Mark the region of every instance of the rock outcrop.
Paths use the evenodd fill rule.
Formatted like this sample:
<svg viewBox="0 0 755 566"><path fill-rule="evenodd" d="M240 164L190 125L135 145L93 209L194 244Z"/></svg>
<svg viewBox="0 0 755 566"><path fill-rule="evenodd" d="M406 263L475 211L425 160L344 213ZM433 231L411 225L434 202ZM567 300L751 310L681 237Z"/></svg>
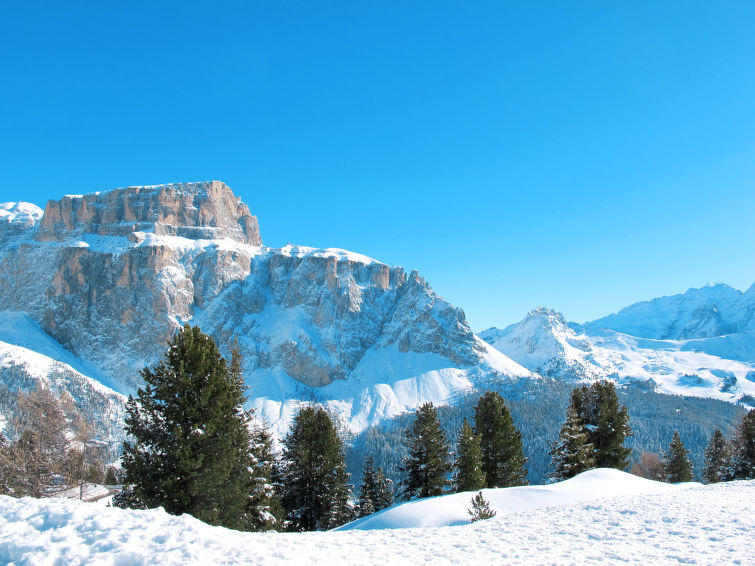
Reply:
<svg viewBox="0 0 755 566"><path fill-rule="evenodd" d="M124 188L48 202L41 220L28 224L0 249L0 310L24 311L64 347L130 392L140 384L139 369L158 361L170 336L185 322L199 325L225 347L238 339L249 375L258 370L273 371L315 388L348 378L368 350L392 347L403 353L435 354L458 366L477 364L482 351L465 320L464 313L438 297L415 271L407 276L402 268L393 268L369 258L341 250L321 250L296 246L274 249L262 247L257 220L225 184L214 182Z"/></svg>

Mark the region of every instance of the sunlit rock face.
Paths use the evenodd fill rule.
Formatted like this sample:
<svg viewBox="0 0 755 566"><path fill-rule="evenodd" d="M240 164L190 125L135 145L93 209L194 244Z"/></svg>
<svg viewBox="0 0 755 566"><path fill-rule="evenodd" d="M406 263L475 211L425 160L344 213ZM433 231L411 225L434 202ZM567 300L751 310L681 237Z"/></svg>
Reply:
<svg viewBox="0 0 755 566"><path fill-rule="evenodd" d="M24 220L17 219L0 245L0 310L25 312L61 345L129 392L141 384L139 370L158 361L168 340L184 322L198 324L226 349L237 339L248 371L275 370L309 386L317 387L348 378L367 350L396 346L400 352L435 353L460 366L478 363L481 350L461 311L441 299L416 272L406 273L361 255L336 249L321 250L291 245L278 249L263 247L256 217L224 183L214 181L118 189L47 202L43 216L26 206Z"/></svg>

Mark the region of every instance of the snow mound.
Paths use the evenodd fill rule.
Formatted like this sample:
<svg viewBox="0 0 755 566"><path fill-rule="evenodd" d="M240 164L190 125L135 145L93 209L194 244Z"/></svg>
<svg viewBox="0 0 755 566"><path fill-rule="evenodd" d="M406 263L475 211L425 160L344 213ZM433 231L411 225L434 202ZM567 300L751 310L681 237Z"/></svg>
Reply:
<svg viewBox="0 0 755 566"><path fill-rule="evenodd" d="M242 533L205 524L189 516L170 516L161 509L131 511L67 500L14 499L0 495L0 563L27 564L324 564L329 565L441 564L529 564L562 563L592 564L643 563L659 564L676 563L751 563L755 525L755 480L686 488L665 486L657 491L637 494L640 484L616 475L617 485L612 495L627 489L631 494L566 505L498 515L492 519L462 526L307 533ZM560 489L582 491L604 479L602 472L565 482Z"/></svg>
<svg viewBox="0 0 755 566"><path fill-rule="evenodd" d="M568 504L572 504L610 497L674 492L694 484L673 485L644 479L615 469L597 469L588 471L568 480L548 485L485 489L481 490L484 497L499 516ZM470 516L467 510L471 507L471 499L476 492L458 493L412 501L394 506L343 526L338 530L364 530L421 527L437 527L469 524Z"/></svg>

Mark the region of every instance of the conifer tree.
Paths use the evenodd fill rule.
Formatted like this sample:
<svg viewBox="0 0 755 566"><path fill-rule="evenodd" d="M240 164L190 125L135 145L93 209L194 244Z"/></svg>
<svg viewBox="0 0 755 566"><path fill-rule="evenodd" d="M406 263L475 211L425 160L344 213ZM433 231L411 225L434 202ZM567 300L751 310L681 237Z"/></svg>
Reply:
<svg viewBox="0 0 755 566"><path fill-rule="evenodd" d="M672 483L688 482L692 480L692 463L688 457L689 451L685 449L684 445L679 436L678 432L675 431L668 450L663 453L663 460L665 477L665 481Z"/></svg>
<svg viewBox="0 0 755 566"><path fill-rule="evenodd" d="M278 530L282 529L283 509L274 485L274 478L279 477L278 464L272 449L272 435L266 426L261 423L256 423L252 432L251 458L252 470L252 481L248 504L248 512L251 529L256 531L273 530Z"/></svg>
<svg viewBox="0 0 755 566"><path fill-rule="evenodd" d="M380 490L378 474L374 467L373 457L369 454L365 460L362 482L358 504L359 518L373 513L377 510L380 495L379 490Z"/></svg>
<svg viewBox="0 0 755 566"><path fill-rule="evenodd" d="M458 453L455 465L457 471L453 480L455 492L473 491L477 491L485 486L485 476L482 470L482 454L479 435L475 435L473 430L466 419L464 419L462 428L459 434L457 448Z"/></svg>
<svg viewBox="0 0 755 566"><path fill-rule="evenodd" d="M595 467L614 468L624 470L629 466L631 450L623 445L626 439L631 433L631 429L628 424L629 418L626 406L620 406L614 385L608 381L599 381L572 391L571 406L582 421L590 442L593 446L595 455Z"/></svg>
<svg viewBox="0 0 755 566"><path fill-rule="evenodd" d="M378 488L377 493L377 498L374 503L375 505L375 511L379 511L393 505L394 497L394 485L393 481L385 476L382 467L378 467L376 479Z"/></svg>
<svg viewBox="0 0 755 566"><path fill-rule="evenodd" d="M222 357L213 340L198 329L187 324L170 341L163 360L153 369L145 368L141 373L146 387L139 389L136 398L130 397L126 409L126 431L130 438L124 443L123 464L125 489L114 504L122 507L147 508L162 506L170 514L188 513L207 523L238 529L252 529L248 511L248 501L252 486L250 448L251 440L249 428L250 414L243 410L245 388L240 368L240 357L235 350L230 364Z"/></svg>
<svg viewBox="0 0 755 566"><path fill-rule="evenodd" d="M729 460L729 450L728 445L721 430L716 429L705 450L704 457L704 463L703 478L706 483L716 483L724 480L727 464Z"/></svg>
<svg viewBox="0 0 755 566"><path fill-rule="evenodd" d="M468 509L468 512L471 516L471 522L475 522L481 520L485 520L493 517L496 515L496 511L491 509L488 501L484 499L481 490L472 498L472 509Z"/></svg>
<svg viewBox="0 0 755 566"><path fill-rule="evenodd" d="M562 427L557 441L552 445L550 453L554 470L549 476L556 481L564 480L575 476L596 466L595 455L586 430L574 407L570 406L567 411L567 417Z"/></svg>
<svg viewBox="0 0 755 566"><path fill-rule="evenodd" d="M521 434L515 426L502 397L496 392L486 392L480 399L475 409L475 433L480 436L480 442L482 454L482 470L485 476L486 487L506 487L527 485L527 473L525 467L526 459L523 453Z"/></svg>
<svg viewBox="0 0 755 566"><path fill-rule="evenodd" d="M751 409L743 418L737 427L732 437L730 447L730 461L726 475L728 480L745 479L755 479L755 409Z"/></svg>
<svg viewBox="0 0 755 566"><path fill-rule="evenodd" d="M331 529L346 522L352 517L348 502L350 491L342 442L330 417L324 409L308 406L302 408L295 418L291 430L283 441L284 448L282 458L281 485L283 506L285 510L285 529L292 531L309 531Z"/></svg>
<svg viewBox="0 0 755 566"><path fill-rule="evenodd" d="M441 431L436 411L432 403L428 402L419 407L415 413L415 418L410 428L404 431L404 442L408 449L408 455L404 460L401 470L407 472L407 476L403 483L403 496L405 500L435 496L443 494L448 483L448 475L452 470L452 465L449 458L450 450L445 434Z"/></svg>

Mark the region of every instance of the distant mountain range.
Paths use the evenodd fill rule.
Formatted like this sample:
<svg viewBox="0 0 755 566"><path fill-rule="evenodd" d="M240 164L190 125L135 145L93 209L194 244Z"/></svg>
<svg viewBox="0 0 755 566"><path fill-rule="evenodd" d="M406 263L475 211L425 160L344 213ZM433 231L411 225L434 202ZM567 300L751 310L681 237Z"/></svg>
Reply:
<svg viewBox="0 0 755 566"><path fill-rule="evenodd" d="M620 380L652 380L660 392L709 397L755 406L755 285L743 293L722 283L632 305L615 314L581 325L567 322L561 314L547 308L536 308L524 320L503 329L491 328L481 333L480 337L497 349L532 371L548 377L571 380L589 380L608 378Z"/></svg>
<svg viewBox="0 0 755 566"><path fill-rule="evenodd" d="M215 181L117 189L84 195L70 195L47 203L44 211L29 203L0 203L0 424L11 412L14 392L41 386L68 392L87 414L101 423L100 436L118 442L124 397L140 385L139 369L158 362L168 340L183 323L195 324L214 337L225 354L237 338L251 395L250 405L282 435L301 403L322 402L348 431L357 432L430 401L442 404L494 382L549 378L576 380L603 378L653 380L662 391L754 404L755 291L739 292L723 284L635 305L582 327L568 322L550 309L535 309L524 321L501 330L492 328L475 337L462 310L442 299L418 273L387 265L358 253L293 245L273 249L263 245L257 219L224 183Z"/></svg>

